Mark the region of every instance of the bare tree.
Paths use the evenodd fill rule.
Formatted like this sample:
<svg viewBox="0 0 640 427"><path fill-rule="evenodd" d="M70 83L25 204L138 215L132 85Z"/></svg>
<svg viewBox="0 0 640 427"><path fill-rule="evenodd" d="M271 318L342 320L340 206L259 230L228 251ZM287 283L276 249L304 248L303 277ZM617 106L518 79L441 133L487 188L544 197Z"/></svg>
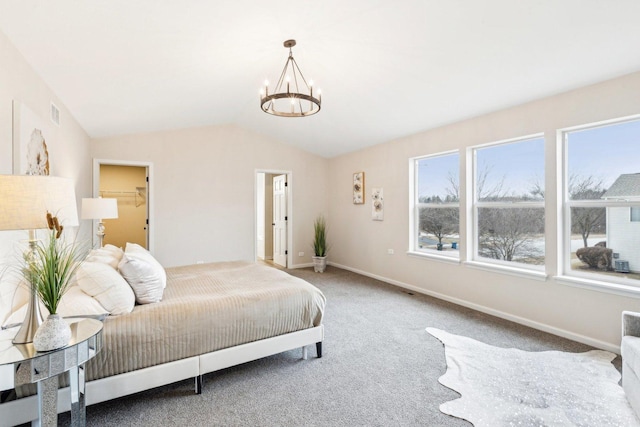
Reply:
<svg viewBox="0 0 640 427"><path fill-rule="evenodd" d="M477 200L488 201L496 201L506 197L506 193L504 190L504 185L506 177L504 176L490 187L488 181L493 167L489 166L485 166L478 174L476 178L476 182Z"/></svg>
<svg viewBox="0 0 640 427"><path fill-rule="evenodd" d="M447 198L449 198L453 201L458 202L460 199L460 188L458 178L459 177L455 175L449 170L447 178L449 185L445 190L447 194Z"/></svg>
<svg viewBox="0 0 640 427"><path fill-rule="evenodd" d="M481 208L479 212L478 222L479 226L479 253L486 257L508 261L512 261L517 258L527 258L532 259L542 254L542 250L534 245L534 239L544 231L544 214L542 208Z"/></svg>
<svg viewBox="0 0 640 427"><path fill-rule="evenodd" d="M584 247L588 247L588 239L592 232L597 231L604 231L606 227L606 208L571 208L571 229L572 233L580 234L583 240ZM606 190L603 183L603 179L590 175L584 176L576 174L570 174L568 182L568 195L571 200L595 200L600 199ZM531 190L531 194L535 196L540 194L544 199L544 189L540 182L535 182Z"/></svg>
<svg viewBox="0 0 640 427"><path fill-rule="evenodd" d="M422 208L420 211L419 226L421 231L434 236L438 239L438 248L442 248L442 242L443 238L459 234L459 207L442 208Z"/></svg>
<svg viewBox="0 0 640 427"><path fill-rule="evenodd" d="M588 238L592 232L606 229L606 208L571 208L571 224L572 232L581 235L584 247L588 247ZM602 178L597 178L591 175L584 177L573 174L569 178L569 197L573 200L584 200L601 199L605 191Z"/></svg>

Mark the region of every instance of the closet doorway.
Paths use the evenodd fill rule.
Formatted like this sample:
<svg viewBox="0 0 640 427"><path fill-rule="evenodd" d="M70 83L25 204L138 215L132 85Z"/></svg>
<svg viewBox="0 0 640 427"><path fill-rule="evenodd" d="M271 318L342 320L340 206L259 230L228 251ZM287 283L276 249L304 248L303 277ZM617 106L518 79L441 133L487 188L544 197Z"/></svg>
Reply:
<svg viewBox="0 0 640 427"><path fill-rule="evenodd" d="M255 255L257 260L262 260L273 263L284 268L290 267L292 263L292 256L289 249L292 244L292 227L291 208L292 204L291 175L290 171L265 170L256 172L255 191L256 198L255 203Z"/></svg>
<svg viewBox="0 0 640 427"><path fill-rule="evenodd" d="M94 165L94 197L112 198L117 200L118 210L118 219L104 219L105 231L104 244L111 244L124 249L127 242L135 243L150 250L150 199L149 195L150 183L150 164L142 164L101 160Z"/></svg>

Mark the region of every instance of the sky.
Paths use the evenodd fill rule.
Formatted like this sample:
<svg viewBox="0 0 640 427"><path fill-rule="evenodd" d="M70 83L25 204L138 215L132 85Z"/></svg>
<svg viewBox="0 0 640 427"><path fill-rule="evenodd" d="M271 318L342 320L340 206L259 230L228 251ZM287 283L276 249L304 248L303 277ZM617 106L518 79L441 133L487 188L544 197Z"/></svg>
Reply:
<svg viewBox="0 0 640 427"><path fill-rule="evenodd" d="M621 173L640 173L640 119L611 125L571 132L567 134L567 143L569 172L582 176L592 176L602 180L607 189ZM504 189L517 194L527 193L535 182L543 183L544 173L544 139L541 137L514 143L499 145L477 149L478 171L489 167L488 186L494 185L504 178ZM440 195L443 199L446 195L446 189L451 187L447 177L451 174L459 178L459 155L457 153L422 159L418 161L419 180L418 185L418 196Z"/></svg>

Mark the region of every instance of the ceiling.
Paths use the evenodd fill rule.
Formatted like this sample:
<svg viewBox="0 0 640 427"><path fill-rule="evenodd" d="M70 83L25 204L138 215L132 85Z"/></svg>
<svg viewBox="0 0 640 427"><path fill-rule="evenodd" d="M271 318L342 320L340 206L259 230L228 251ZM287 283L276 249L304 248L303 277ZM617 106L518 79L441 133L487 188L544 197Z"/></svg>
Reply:
<svg viewBox="0 0 640 427"><path fill-rule="evenodd" d="M326 0L322 1L196 0L166 1L150 0L37 0L5 1L0 2L0 28L57 95L91 137L97 137L231 123L325 157L332 157L446 124L640 70L640 2L636 0L478 0ZM275 82L289 53L281 43L291 37L299 42L292 52L306 77L312 78L323 95L322 112L307 118L274 117L260 111L258 91L265 78Z"/></svg>

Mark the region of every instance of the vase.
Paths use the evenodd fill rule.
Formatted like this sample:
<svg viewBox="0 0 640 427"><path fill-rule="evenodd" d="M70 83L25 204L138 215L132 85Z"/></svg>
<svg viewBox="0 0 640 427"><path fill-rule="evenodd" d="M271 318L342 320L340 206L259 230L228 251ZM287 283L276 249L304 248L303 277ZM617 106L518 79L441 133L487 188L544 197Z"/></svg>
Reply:
<svg viewBox="0 0 640 427"><path fill-rule="evenodd" d="M49 351L64 347L68 345L71 337L71 331L67 322L58 314L50 314L37 330L34 337L33 342L35 350L40 352Z"/></svg>
<svg viewBox="0 0 640 427"><path fill-rule="evenodd" d="M326 267L326 256L322 257L317 256L313 256L314 272L316 272L323 273Z"/></svg>

